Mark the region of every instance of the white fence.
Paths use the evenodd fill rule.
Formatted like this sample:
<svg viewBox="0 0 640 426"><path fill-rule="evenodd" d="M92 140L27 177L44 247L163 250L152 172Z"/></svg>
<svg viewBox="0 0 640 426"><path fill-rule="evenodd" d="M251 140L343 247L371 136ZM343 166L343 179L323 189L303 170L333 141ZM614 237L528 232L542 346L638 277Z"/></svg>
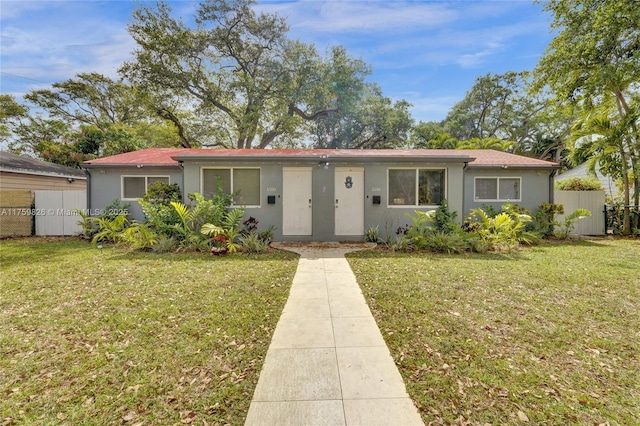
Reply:
<svg viewBox="0 0 640 426"><path fill-rule="evenodd" d="M604 208L606 195L604 191L568 191L554 190L554 204L563 204L565 215L557 215L556 219L562 223L566 215L573 213L576 209L581 208L588 209L591 213L591 217L580 220L575 223L575 230L572 232L578 235L605 235L605 225Z"/></svg>
<svg viewBox="0 0 640 426"><path fill-rule="evenodd" d="M35 234L41 236L71 236L82 230L77 223L81 218L75 210L79 210L86 211L86 191L73 191L35 190Z"/></svg>

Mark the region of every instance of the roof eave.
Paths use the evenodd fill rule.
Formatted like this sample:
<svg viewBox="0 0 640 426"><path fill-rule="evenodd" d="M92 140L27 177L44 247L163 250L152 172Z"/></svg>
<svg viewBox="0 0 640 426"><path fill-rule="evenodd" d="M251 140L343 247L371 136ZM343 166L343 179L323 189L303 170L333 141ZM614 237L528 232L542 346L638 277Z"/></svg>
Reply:
<svg viewBox="0 0 640 426"><path fill-rule="evenodd" d="M50 177L67 178L82 179L86 179L86 175L84 173L72 174L61 173L42 171L31 170L25 169L21 169L6 167L0 167L0 171L8 173L26 174L33 175Z"/></svg>
<svg viewBox="0 0 640 426"><path fill-rule="evenodd" d="M92 163L82 163L81 166L86 169L93 168L119 168L128 167L145 168L153 167L170 168L174 168L179 169L181 165L177 162L173 164L159 163Z"/></svg>
<svg viewBox="0 0 640 426"><path fill-rule="evenodd" d="M328 156L315 154L305 155L289 155L285 154L279 155L215 155L190 154L180 154L170 157L178 162L191 161L264 161L268 160L275 161L346 161L375 162L384 161L407 162L451 162L468 163L476 159L467 155L425 156L389 155L382 156L360 155L345 155L337 154Z"/></svg>
<svg viewBox="0 0 640 426"><path fill-rule="evenodd" d="M548 164L536 165L532 164L526 165L499 164L477 164L469 163L468 168L485 169L506 169L504 170L513 169L547 169L552 170L559 169L561 165L553 164Z"/></svg>

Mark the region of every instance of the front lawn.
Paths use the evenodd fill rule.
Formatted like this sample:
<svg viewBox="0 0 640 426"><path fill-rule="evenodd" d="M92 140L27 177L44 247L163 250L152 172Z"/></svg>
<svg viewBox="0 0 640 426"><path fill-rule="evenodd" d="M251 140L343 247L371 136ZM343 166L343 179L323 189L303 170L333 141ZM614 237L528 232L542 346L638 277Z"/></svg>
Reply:
<svg viewBox="0 0 640 426"><path fill-rule="evenodd" d="M376 251L352 253L347 257L405 381L410 395L418 406L426 424L636 424L640 418L640 241L608 239L569 243L549 243L507 254L461 255L405 254Z"/></svg>
<svg viewBox="0 0 640 426"><path fill-rule="evenodd" d="M157 255L139 252L132 253L108 247L100 249L86 242L73 239L49 240L35 238L0 241L0 424L205 424L243 424L273 331L284 306L297 264L297 256L280 252L256 256L236 255L221 257L193 253Z"/></svg>

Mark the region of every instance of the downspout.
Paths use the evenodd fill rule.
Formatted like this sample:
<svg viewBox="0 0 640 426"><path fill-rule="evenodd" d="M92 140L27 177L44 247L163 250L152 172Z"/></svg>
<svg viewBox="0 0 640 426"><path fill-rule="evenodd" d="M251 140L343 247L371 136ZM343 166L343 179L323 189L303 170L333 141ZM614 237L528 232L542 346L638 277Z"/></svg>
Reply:
<svg viewBox="0 0 640 426"><path fill-rule="evenodd" d="M463 164L462 191L462 211L460 215L460 217L461 225L464 221L464 218L466 214L467 211L466 206L466 199L465 195L466 191L465 190L467 182L466 175L466 170L468 166L468 162L465 161Z"/></svg>
<svg viewBox="0 0 640 426"><path fill-rule="evenodd" d="M553 204L554 202L554 178L556 175L558 169L554 168L550 174L549 177L549 204Z"/></svg>
<svg viewBox="0 0 640 426"><path fill-rule="evenodd" d="M85 213L87 213L87 211L90 217L91 215L91 210L92 212L91 203L91 174L89 170L90 169L85 168L83 169L87 175L86 186L86 196L87 200L86 201L87 209Z"/></svg>
<svg viewBox="0 0 640 426"><path fill-rule="evenodd" d="M185 187L184 180L185 182L184 176L185 172L184 171L184 162L182 161L178 161L178 164L181 170L180 179L181 177L181 194L182 200L180 201L184 204L186 204L185 193Z"/></svg>

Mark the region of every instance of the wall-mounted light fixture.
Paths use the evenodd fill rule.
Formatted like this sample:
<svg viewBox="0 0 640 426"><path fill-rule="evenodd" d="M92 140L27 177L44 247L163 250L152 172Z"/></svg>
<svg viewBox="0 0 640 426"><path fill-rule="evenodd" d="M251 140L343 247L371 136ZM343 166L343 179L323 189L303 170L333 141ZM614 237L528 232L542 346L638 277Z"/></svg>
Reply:
<svg viewBox="0 0 640 426"><path fill-rule="evenodd" d="M73 178L67 178L68 183L71 184L75 182L75 179Z"/></svg>
<svg viewBox="0 0 640 426"><path fill-rule="evenodd" d="M329 167L329 162L327 161L321 161L318 163L318 167L323 167L326 171Z"/></svg>

